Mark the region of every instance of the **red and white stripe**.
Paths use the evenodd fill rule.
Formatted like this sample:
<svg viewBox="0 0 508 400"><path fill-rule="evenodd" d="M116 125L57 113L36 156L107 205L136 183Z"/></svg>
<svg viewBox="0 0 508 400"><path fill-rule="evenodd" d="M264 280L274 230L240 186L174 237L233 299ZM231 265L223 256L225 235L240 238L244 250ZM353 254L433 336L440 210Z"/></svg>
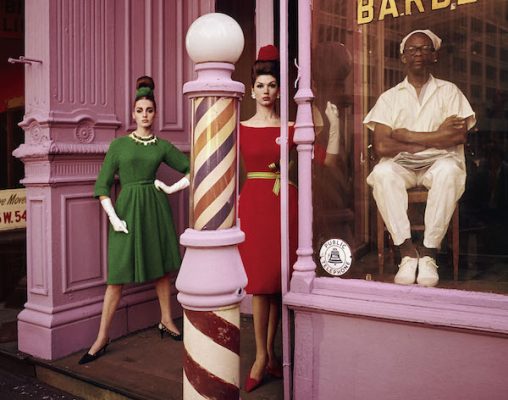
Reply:
<svg viewBox="0 0 508 400"><path fill-rule="evenodd" d="M239 304L230 307L214 311L201 311L185 310L184 317L184 345L185 349L184 362L184 373L183 392L185 400L196 399L239 400L240 358L240 313Z"/></svg>

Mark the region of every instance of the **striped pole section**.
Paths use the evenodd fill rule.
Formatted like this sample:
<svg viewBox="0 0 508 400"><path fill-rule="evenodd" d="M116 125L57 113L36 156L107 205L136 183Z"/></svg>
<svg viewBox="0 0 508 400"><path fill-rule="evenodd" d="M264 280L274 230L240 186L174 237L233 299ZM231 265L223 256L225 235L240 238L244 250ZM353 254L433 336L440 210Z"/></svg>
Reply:
<svg viewBox="0 0 508 400"><path fill-rule="evenodd" d="M230 228L235 225L236 209L236 170L237 164L236 143L237 99L230 97L215 97L200 97L193 99L194 116L193 139L193 219L192 223L195 230L213 230Z"/></svg>
<svg viewBox="0 0 508 400"><path fill-rule="evenodd" d="M184 328L185 334L185 348L183 386L184 399L196 399L239 400L240 329L240 321L239 304L230 307L208 312L185 310Z"/></svg>

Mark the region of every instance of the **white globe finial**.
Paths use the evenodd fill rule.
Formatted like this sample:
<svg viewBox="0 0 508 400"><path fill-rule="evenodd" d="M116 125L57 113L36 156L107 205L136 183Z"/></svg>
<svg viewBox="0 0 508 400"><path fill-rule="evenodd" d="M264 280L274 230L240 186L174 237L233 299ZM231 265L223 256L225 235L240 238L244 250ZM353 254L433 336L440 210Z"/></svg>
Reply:
<svg viewBox="0 0 508 400"><path fill-rule="evenodd" d="M195 20L189 28L186 37L186 48L190 57L195 63L212 62L222 62L235 63L239 58L243 50L244 44L244 38L242 30L238 23L228 15L220 13L210 13L202 16Z"/></svg>

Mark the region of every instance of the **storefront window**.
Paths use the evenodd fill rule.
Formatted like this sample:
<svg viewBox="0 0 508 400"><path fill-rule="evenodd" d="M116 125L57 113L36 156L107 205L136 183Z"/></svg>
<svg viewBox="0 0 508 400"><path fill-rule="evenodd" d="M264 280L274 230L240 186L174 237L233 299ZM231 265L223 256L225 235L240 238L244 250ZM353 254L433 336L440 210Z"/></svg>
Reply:
<svg viewBox="0 0 508 400"><path fill-rule="evenodd" d="M341 278L369 279L393 283L401 255L387 232L378 235L378 208L366 179L380 159L374 148L374 133L363 124L364 118L373 107L381 94L404 80L406 73L399 49L402 38L415 29L429 29L443 40L431 73L436 78L452 82L465 96L476 116L476 123L469 131L464 148L465 190L457 204L458 240L453 241L453 219L436 255L439 275L438 287L502 293L508 293L508 236L504 230L508 225L508 5L505 0L444 1L314 0L313 5L312 54L312 88L315 94L314 115L316 138L313 164L314 252L319 276L329 276L320 266L319 248L329 239L340 238L347 242L353 251L353 265ZM409 205L408 215L413 227L424 227L425 203ZM423 231L416 231L411 234L417 246L423 240ZM454 276L454 259L456 263L458 254L458 276ZM334 115L334 105L337 109L338 121ZM379 263L384 261L382 274ZM384 244L378 248L379 240Z"/></svg>

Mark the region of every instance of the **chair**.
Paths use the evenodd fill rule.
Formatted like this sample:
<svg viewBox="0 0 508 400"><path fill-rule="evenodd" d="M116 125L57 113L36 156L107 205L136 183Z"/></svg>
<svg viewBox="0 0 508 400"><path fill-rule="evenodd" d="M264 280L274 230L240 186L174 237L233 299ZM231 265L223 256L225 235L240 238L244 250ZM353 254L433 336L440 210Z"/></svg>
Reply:
<svg viewBox="0 0 508 400"><path fill-rule="evenodd" d="M452 245L453 275L455 281L459 280L458 279L459 251L459 208L457 203L448 228L447 236ZM380 276L382 276L384 272L384 262L385 256L384 251L385 247L384 238L387 230L379 210L376 210L377 216L376 218L377 232L378 267ZM428 191L425 187L417 187L412 189L408 190L408 204L427 203ZM424 225L411 225L411 229L415 231L424 231ZM390 245L390 257L393 263L393 250Z"/></svg>

